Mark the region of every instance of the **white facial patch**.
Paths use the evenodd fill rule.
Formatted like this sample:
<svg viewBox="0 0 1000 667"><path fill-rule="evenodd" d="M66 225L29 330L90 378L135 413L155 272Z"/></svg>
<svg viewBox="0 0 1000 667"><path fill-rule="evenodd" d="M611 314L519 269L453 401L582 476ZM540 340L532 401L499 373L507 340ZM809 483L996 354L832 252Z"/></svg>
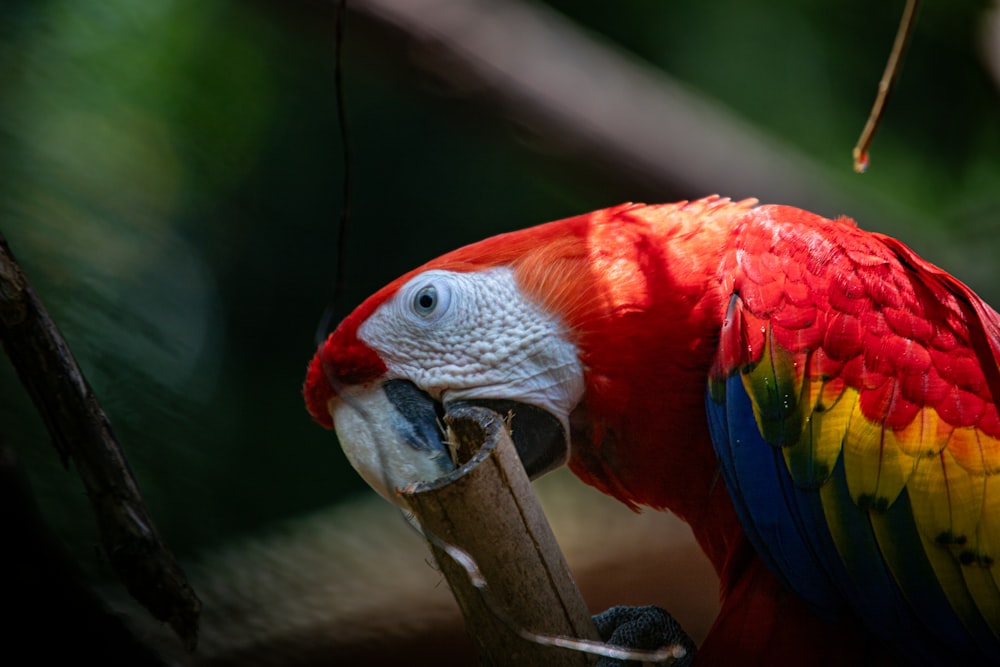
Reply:
<svg viewBox="0 0 1000 667"><path fill-rule="evenodd" d="M411 279L394 297L380 306L358 330L358 337L378 353L388 368L388 376L408 379L443 403L467 399L508 399L535 405L557 416L568 434L568 415L578 404L584 392L583 371L575 346L566 340L561 322L522 296L511 269L502 267L471 273L429 270Z"/></svg>

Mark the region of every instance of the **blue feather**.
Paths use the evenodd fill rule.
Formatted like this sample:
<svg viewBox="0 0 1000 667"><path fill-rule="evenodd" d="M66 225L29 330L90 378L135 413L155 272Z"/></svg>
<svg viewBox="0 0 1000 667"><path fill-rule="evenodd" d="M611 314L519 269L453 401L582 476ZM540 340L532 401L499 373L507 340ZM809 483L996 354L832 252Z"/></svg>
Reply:
<svg viewBox="0 0 1000 667"><path fill-rule="evenodd" d="M827 576L817 566L817 557L803 536L802 521L780 450L765 442L758 429L750 400L746 394L738 374L734 374L725 380L725 399L721 404L710 396L706 400L712 439L719 459L723 478L736 507L737 513L752 544L774 573L824 615L830 617L837 612L838 598Z"/></svg>
<svg viewBox="0 0 1000 667"><path fill-rule="evenodd" d="M833 617L847 604L871 629L897 644L914 664L949 664L953 659L975 660L948 650L937 637L961 646L969 634L949 605L940 587L926 585L935 575L922 551L906 493L886 512L860 509L850 497L841 456L828 482L819 489L798 486L793 482L780 449L768 444L761 435L748 394L737 372L707 393L706 402L710 432L724 480L749 541L775 575L825 617ZM908 601L885 561L885 549L880 549L872 521L886 522L887 532L906 546L909 561L898 560L897 573L907 589L922 598ZM827 517L833 517L840 540L835 542ZM923 618L918 618L911 603L926 611Z"/></svg>

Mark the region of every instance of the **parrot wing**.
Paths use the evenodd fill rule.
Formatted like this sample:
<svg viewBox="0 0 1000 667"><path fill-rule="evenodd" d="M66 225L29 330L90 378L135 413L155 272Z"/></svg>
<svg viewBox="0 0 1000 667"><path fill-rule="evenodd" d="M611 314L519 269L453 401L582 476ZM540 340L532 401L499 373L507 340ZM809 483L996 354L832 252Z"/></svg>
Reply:
<svg viewBox="0 0 1000 667"><path fill-rule="evenodd" d="M1000 487L1000 426L995 397L1000 395L1000 317L964 285L890 237L860 231L849 221L832 221L795 209L763 206L760 215L771 220L762 233L746 233L720 268L729 301L706 397L711 433L722 475L750 540L773 572L821 613L833 618L846 605L879 635L892 641L917 662L935 654L958 662L1000 661Z"/></svg>

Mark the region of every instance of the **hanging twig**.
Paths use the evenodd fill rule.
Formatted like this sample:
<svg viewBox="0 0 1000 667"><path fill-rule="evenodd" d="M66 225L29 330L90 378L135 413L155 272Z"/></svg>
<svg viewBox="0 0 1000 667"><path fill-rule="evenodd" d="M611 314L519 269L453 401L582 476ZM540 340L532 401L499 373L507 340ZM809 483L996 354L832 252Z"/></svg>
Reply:
<svg viewBox="0 0 1000 667"><path fill-rule="evenodd" d="M130 594L160 620L168 622L190 650L197 643L197 627L201 604L175 559L158 534L108 420L60 333L11 253L4 237L0 234L0 340L20 379L36 406L65 465L73 461L88 494L109 560Z"/></svg>
<svg viewBox="0 0 1000 667"><path fill-rule="evenodd" d="M345 87L343 79L343 49L347 12L347 0L341 0L337 4L335 16L335 47L334 80L338 127L341 141L343 174L342 183L342 201L337 228L335 273L332 294L317 327L315 342L320 345L329 333L330 326L341 304L345 288L346 265L347 255L346 248L351 216L352 162L345 97Z"/></svg>
<svg viewBox="0 0 1000 667"><path fill-rule="evenodd" d="M890 55L878 87L878 92L871 111L860 137L853 150L854 170L858 173L863 173L867 170L869 162L868 151L883 114L884 107L901 69L900 63L906 47L911 36L919 0L907 0Z"/></svg>

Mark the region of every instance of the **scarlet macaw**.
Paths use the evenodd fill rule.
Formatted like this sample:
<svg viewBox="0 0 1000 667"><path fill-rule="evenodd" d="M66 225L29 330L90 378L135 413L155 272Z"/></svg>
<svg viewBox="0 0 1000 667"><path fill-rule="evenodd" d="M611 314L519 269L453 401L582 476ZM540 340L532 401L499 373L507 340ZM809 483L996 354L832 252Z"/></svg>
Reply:
<svg viewBox="0 0 1000 667"><path fill-rule="evenodd" d="M514 410L514 438L528 472L535 476L566 461L579 478L631 506L671 510L685 520L720 576L722 607L695 664L1000 664L1000 417L1000 316L963 284L890 237L860 230L850 219L830 220L795 208L713 198L667 205L627 204L490 238L444 255L400 277L367 299L321 344L309 366L304 392L309 411L320 424L336 428L346 455L364 478L390 500L412 481L435 478L452 467L436 423L440 414L463 402Z"/></svg>

